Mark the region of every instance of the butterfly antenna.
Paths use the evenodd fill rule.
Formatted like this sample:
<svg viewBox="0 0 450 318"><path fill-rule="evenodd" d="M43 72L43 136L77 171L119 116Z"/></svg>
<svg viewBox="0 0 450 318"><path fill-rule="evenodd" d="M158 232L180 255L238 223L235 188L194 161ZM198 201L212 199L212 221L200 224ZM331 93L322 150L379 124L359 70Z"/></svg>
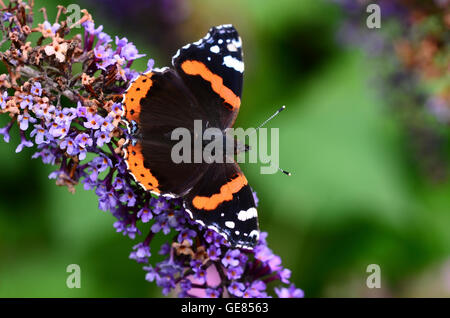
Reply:
<svg viewBox="0 0 450 318"><path fill-rule="evenodd" d="M256 130L258 130L265 125L271 120L275 117L282 111L286 108L284 104L280 109L277 110L274 114L264 121L261 125L256 128Z"/></svg>
<svg viewBox="0 0 450 318"><path fill-rule="evenodd" d="M289 176L293 175L291 173L285 170L283 170L283 169L278 167L278 170L285 174L285 175Z"/></svg>
<svg viewBox="0 0 450 318"><path fill-rule="evenodd" d="M255 133L257 131L275 117L287 107L284 105L279 109L271 116L267 119L260 125L255 129ZM283 169L278 167L278 170L284 174L288 176L289 176L293 175L289 172Z"/></svg>

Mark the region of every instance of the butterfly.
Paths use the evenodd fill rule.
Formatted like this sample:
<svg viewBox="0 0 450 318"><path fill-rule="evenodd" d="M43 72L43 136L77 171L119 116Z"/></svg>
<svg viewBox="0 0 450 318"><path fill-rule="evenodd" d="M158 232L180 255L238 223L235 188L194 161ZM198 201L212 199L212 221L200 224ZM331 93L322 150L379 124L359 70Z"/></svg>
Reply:
<svg viewBox="0 0 450 318"><path fill-rule="evenodd" d="M194 221L221 234L233 247L251 249L256 245L259 237L258 215L252 189L236 161L206 163L202 162L193 163L185 162L175 163L171 156L175 143L170 134L176 129L182 127L194 134L194 121L201 120L203 128L214 127L223 132L232 127L238 114L241 103L244 67L242 48L242 41L233 25L222 25L211 28L205 37L196 42L182 46L173 57L171 68L154 69L140 75L130 84L123 97L124 117L131 137L124 146L125 160L130 174L143 189L159 196L183 198L183 207Z"/></svg>

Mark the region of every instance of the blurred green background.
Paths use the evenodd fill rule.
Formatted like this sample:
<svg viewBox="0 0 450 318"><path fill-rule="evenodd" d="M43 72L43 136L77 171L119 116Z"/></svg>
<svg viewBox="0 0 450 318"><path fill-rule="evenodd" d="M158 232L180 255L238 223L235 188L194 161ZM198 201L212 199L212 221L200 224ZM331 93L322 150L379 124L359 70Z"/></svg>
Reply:
<svg viewBox="0 0 450 318"><path fill-rule="evenodd" d="M255 127L283 104L288 109L268 125L280 128L280 166L294 174L290 178L281 174L261 175L257 165L243 165L243 169L260 199L259 213L261 230L269 232L269 246L283 258L283 264L292 270L292 279L309 297L450 296L450 182L435 183L421 174L412 155L403 125L371 81L381 65L359 49L344 49L336 40L336 33L344 15L337 7L327 1L310 0L230 1L209 0L98 1L78 2L91 13L97 25L103 24L105 32L132 40L141 52L155 59L157 67L166 66L178 47L204 36L211 25L233 23L243 39L246 67L242 108L236 126ZM53 168L31 159L32 148L15 155L18 137L7 144L0 141L0 297L147 297L162 296L158 287L145 281L142 266L127 258L135 242L114 232L112 215L98 210L96 195L79 187L74 195L47 178ZM381 270L381 289L366 288L366 266L379 263ZM68 289L66 267L70 264L80 264L82 274L81 289ZM72 1L36 0L36 8L47 6L50 22L55 18L57 4L69 5ZM138 70L145 70L146 58L136 65Z"/></svg>

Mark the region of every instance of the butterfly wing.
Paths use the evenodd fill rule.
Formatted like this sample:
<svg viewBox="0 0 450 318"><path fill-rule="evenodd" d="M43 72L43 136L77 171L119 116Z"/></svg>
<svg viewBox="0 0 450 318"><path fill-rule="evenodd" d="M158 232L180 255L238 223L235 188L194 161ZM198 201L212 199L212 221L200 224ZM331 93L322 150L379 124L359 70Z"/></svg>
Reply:
<svg viewBox="0 0 450 318"><path fill-rule="evenodd" d="M183 163L175 164L170 154L175 142L168 137L175 128L183 127L194 133L194 120L202 120L203 127L216 127L223 131L233 125L240 107L244 66L242 59L242 42L237 32L230 24L212 28L204 38L179 50L172 60L174 70L158 71L142 75L131 85L124 98L126 113L125 118L130 123L136 122L139 127L137 140L127 144L127 163L132 174L138 183L148 190L158 194L170 194L184 197L184 206L194 220L220 233L235 247L251 248L256 244L259 234L257 212L252 192L244 175L236 163Z"/></svg>
<svg viewBox="0 0 450 318"><path fill-rule="evenodd" d="M126 161L129 170L135 179L143 188L156 194L162 194L172 196L181 196L189 191L206 169L204 163L175 163L172 157L172 149L178 141L171 138L172 132L178 128L186 128L192 135L194 119L206 119L206 114L202 113L197 101L175 71L170 69L159 70L140 75L131 85L124 96L125 118L130 128L136 122L138 130L135 134L135 140L129 141L125 147L126 153Z"/></svg>
<svg viewBox="0 0 450 318"><path fill-rule="evenodd" d="M259 236L259 230L256 206L254 201L253 194L247 180L237 164L235 163L221 164L215 163L208 165L208 169L198 182L185 198L185 208L197 222L220 233L230 242L232 246L244 248L253 248L257 241Z"/></svg>
<svg viewBox="0 0 450 318"><path fill-rule="evenodd" d="M197 99L199 104L208 115L209 119L214 122L214 126L223 130L233 125L239 111L241 100L244 67L242 49L242 41L234 27L231 25L224 25L211 28L207 35L198 41L187 45L180 49L172 59L172 63L175 69L179 74L189 89Z"/></svg>

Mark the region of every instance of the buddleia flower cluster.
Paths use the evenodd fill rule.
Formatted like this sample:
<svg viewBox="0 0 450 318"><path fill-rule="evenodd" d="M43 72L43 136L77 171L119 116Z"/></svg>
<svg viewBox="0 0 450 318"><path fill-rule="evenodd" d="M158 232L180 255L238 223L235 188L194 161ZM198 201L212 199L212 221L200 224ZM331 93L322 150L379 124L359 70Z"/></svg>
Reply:
<svg viewBox="0 0 450 318"><path fill-rule="evenodd" d="M7 6L0 0L0 30L2 34L1 47L7 47L0 55L7 72L0 76L0 104L2 116L9 116L10 121L0 132L5 142L9 142L11 129L15 125L19 127L20 141L15 151L20 152L26 147L36 147L33 157L57 168L48 176L59 185L68 187L69 191L75 192L75 186L81 182L85 190L94 190L98 198L98 209L111 213L117 219L113 226L117 232L137 241L129 257L144 266L145 279L162 287L162 293L186 297L302 297L304 292L289 282L291 272L281 265L281 259L267 247L267 233L261 233L260 240L253 250L232 249L222 236L192 221L182 206L182 199L157 197L141 189L127 171L122 147L130 137L122 118L123 114L122 95L130 83L138 74L132 67L134 60L145 57L128 38L108 35L101 26L96 26L92 17L86 10L82 10L79 20L68 19L67 9L59 5L56 19L51 23L44 8L38 13L42 23L34 24L33 2L13 0ZM168 241L160 247L150 246L155 235L165 235ZM165 256L164 260L155 264L151 262L153 249ZM281 286L269 291L267 285L276 281ZM147 72L153 68L154 60L148 59ZM37 41L28 40L32 35Z"/></svg>
<svg viewBox="0 0 450 318"><path fill-rule="evenodd" d="M450 70L450 0L382 0L378 1L358 0L333 0L343 8L344 22L339 33L339 39L346 44L364 47L370 55L370 61L378 65L381 92L388 102L404 121L409 131L412 148L416 157L424 169L431 177L439 180L446 177L446 167L445 150L450 122L450 80L448 75ZM368 5L374 3L379 6L380 28L368 29L367 20L374 11L367 11Z"/></svg>

